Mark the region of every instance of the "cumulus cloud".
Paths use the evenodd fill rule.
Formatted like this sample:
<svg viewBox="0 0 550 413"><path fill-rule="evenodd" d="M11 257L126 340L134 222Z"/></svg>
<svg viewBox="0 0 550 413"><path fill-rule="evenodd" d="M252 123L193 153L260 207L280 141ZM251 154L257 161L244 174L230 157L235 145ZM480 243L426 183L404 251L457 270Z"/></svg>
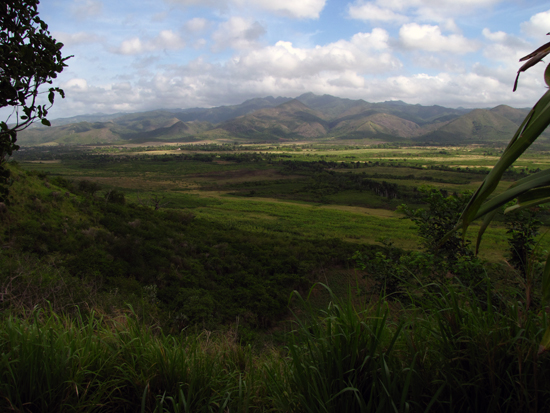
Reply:
<svg viewBox="0 0 550 413"><path fill-rule="evenodd" d="M453 101L453 105L461 105L469 107L475 107L492 106L495 101L509 101L511 96L509 91L503 94L504 89L499 81L491 77L482 76L472 73L467 73L455 76L445 73L430 75L420 73L412 76L400 76L387 78L384 82L392 99L399 99L407 101L414 99L424 104L434 104L447 105ZM508 99L504 98L507 93Z"/></svg>
<svg viewBox="0 0 550 413"><path fill-rule="evenodd" d="M238 50L248 49L257 47L259 38L266 33L265 29L256 21L254 21L240 17L231 17L228 21L221 23L216 31L212 35L212 39L215 43L213 47L213 51L218 52L227 48Z"/></svg>
<svg viewBox="0 0 550 413"><path fill-rule="evenodd" d="M116 53L127 55L134 55L161 50L177 50L185 47L185 43L179 35L170 30L165 30L160 32L156 38L146 41L142 41L140 38L136 37L123 41L119 47L113 50Z"/></svg>
<svg viewBox="0 0 550 413"><path fill-rule="evenodd" d="M550 30L550 10L539 13L532 16L529 21L521 23L521 28L523 32L535 38L540 38L547 34Z"/></svg>
<svg viewBox="0 0 550 413"><path fill-rule="evenodd" d="M255 96L276 95L294 96L303 92L325 93L341 96L345 92L352 95L365 90L368 82L365 77L371 74L391 73L402 67L401 62L391 54L388 33L380 28L368 33L358 33L349 39L309 48L298 47L289 42L279 41L275 45L242 50L224 64L214 64L200 57L185 65L165 67L155 74L143 73L135 77L131 83L121 82L101 87L90 87L81 79L72 79L64 84L70 92L68 99L76 101L71 107L76 111L81 106L87 111L145 110L157 107L174 107L207 106L236 103ZM128 53L143 50L143 41L128 42Z"/></svg>
<svg viewBox="0 0 550 413"><path fill-rule="evenodd" d="M406 49L414 49L432 52L445 52L463 54L475 51L480 48L477 42L470 40L460 35L453 34L448 36L443 35L439 26L435 25L420 25L416 23L407 23L400 28L399 33L399 41L402 47Z"/></svg>
<svg viewBox="0 0 550 413"><path fill-rule="evenodd" d="M341 74L350 71L358 74L371 73L385 73L399 68L403 65L397 58L390 53L388 46L389 35L384 29L375 29L370 33L358 33L349 40L342 40L322 46L317 46L313 48L303 48L295 47L291 42L279 41L274 45L255 50L233 58L227 64L227 68L234 72L233 76L248 78L260 78L264 76L271 76L279 78L304 78L310 76L318 76L322 73L332 73L331 78L340 78Z"/></svg>
<svg viewBox="0 0 550 413"><path fill-rule="evenodd" d="M88 85L86 80L81 78L73 78L66 82L67 83L62 84L63 89L67 92L84 92L88 90Z"/></svg>

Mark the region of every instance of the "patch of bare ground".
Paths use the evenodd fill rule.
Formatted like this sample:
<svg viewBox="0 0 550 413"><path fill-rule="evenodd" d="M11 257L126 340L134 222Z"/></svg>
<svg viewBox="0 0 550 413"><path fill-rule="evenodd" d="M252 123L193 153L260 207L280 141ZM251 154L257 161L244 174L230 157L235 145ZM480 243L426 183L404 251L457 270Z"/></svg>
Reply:
<svg viewBox="0 0 550 413"><path fill-rule="evenodd" d="M180 146L184 144L180 142L166 142L152 141L154 142L133 143L118 144L114 146L121 147L131 148L140 147L144 147L151 146L149 147L164 146Z"/></svg>

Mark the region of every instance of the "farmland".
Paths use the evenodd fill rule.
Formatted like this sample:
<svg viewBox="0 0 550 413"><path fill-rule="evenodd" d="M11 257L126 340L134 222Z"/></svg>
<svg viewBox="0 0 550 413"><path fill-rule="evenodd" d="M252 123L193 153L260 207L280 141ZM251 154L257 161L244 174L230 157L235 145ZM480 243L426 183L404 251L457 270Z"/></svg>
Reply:
<svg viewBox="0 0 550 413"><path fill-rule="evenodd" d="M498 158L501 149L477 147L355 147L311 144L230 146L226 145L193 145L135 147L94 147L64 152L61 148L46 148L27 150L18 154L18 161L22 168L74 180L89 180L95 182L105 191L115 189L124 192L130 202L146 204L156 201L165 208L190 209L195 214L218 224L268 234L275 231L305 238L336 238L359 244L376 242L382 239L392 239L396 246L411 249L418 248L418 239L413 225L397 211L400 204L423 206L418 188L428 186L452 193L475 190ZM545 167L550 160L550 153L532 150L516 164L500 185L501 190L526 173ZM502 228L497 225L489 230L481 254L490 259L502 259L506 243Z"/></svg>

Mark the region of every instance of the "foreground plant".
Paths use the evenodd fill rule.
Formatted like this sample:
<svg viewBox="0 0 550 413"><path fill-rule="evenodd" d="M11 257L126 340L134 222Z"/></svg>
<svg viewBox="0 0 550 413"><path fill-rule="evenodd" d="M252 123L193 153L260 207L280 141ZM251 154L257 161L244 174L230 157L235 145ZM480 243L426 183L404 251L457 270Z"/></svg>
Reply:
<svg viewBox="0 0 550 413"><path fill-rule="evenodd" d="M505 172L531 145L542 133L550 123L550 89L541 98L531 110L514 135L498 162L475 193L464 210L456 227L447 236L442 243L462 226L464 236L469 225L478 218L485 217L478 235L476 247L477 252L483 233L499 209L512 200L516 199L518 203L505 209L505 213L524 209L544 203L550 202L550 169L544 170L517 181L501 194L488 200L488 198L496 188ZM527 61L518 71L514 88L514 92L517 86L519 75L542 60L550 51L550 41L519 61ZM543 271L542 282L542 297L544 305L548 305L550 301L550 256ZM550 327L548 327L541 343L539 353L550 349ZM550 63L546 68L544 76L545 83L550 87Z"/></svg>

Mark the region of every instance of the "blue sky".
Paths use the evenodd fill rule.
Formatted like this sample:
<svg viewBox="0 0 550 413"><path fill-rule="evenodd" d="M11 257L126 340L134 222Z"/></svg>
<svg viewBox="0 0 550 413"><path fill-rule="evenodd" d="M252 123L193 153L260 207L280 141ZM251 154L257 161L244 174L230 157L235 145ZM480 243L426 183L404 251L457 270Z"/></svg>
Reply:
<svg viewBox="0 0 550 413"><path fill-rule="evenodd" d="M65 89L67 98L56 100L50 119L88 113L134 112L162 108L208 107L240 103L252 97L277 96L295 97L307 92L371 101L401 100L413 104L473 107L492 107L502 103L517 107L532 106L545 89L542 63L521 77L518 92L512 93L513 82L519 66L518 59L550 39L550 6L545 2L530 0L506 1L500 0L155 0L42 0L38 10L54 37L64 43L63 55L74 55L54 84Z"/></svg>

